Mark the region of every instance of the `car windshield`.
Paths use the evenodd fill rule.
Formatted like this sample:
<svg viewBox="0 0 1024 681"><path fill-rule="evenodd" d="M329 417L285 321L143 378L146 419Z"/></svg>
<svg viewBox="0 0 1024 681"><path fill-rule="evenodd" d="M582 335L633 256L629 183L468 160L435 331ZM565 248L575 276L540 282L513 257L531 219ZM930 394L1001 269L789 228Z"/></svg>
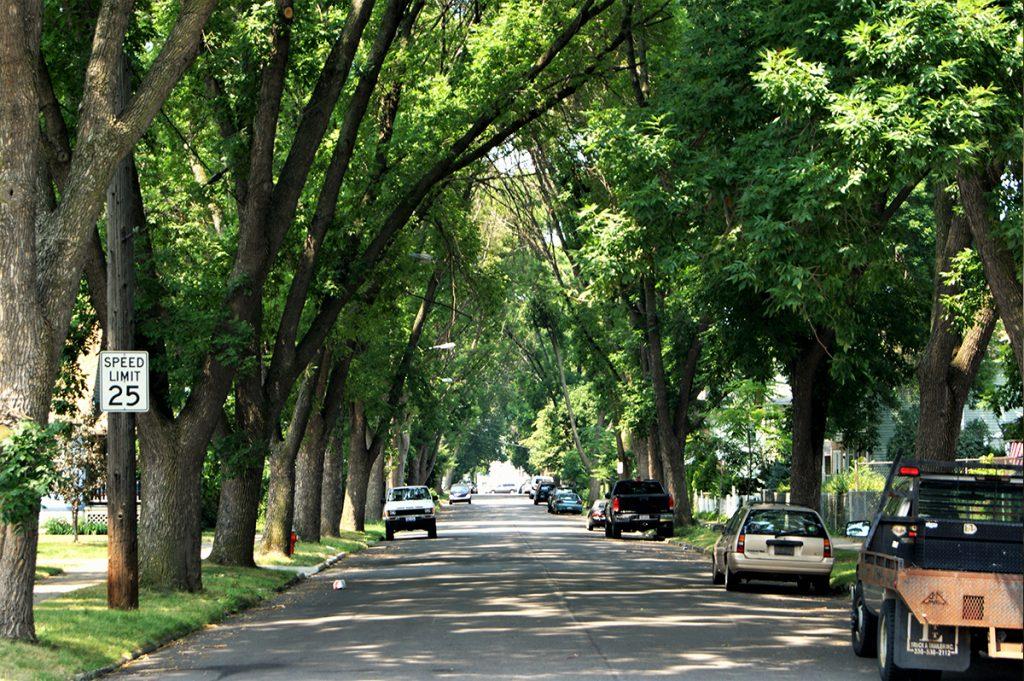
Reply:
<svg viewBox="0 0 1024 681"><path fill-rule="evenodd" d="M459 494L464 494L470 491L470 487L463 485L456 485L451 488L452 493Z"/></svg>
<svg viewBox="0 0 1024 681"><path fill-rule="evenodd" d="M1018 524L1024 523L1024 496L1021 484L1006 480L984 480L949 478L941 479L922 477L919 485L917 507L917 515L924 518L970 521L983 521Z"/></svg>
<svg viewBox="0 0 1024 681"><path fill-rule="evenodd" d="M826 532L817 515L810 511L790 509L755 509L750 512L747 518L744 531L747 534L785 536L826 537Z"/></svg>
<svg viewBox="0 0 1024 681"><path fill-rule="evenodd" d="M625 480L617 483L615 487L615 495L639 495L664 494L664 491L660 483L656 481L639 481Z"/></svg>
<svg viewBox="0 0 1024 681"><path fill-rule="evenodd" d="M416 487L414 488L397 488L389 490L388 497L388 501L402 501L425 500L432 499L428 489L424 487Z"/></svg>

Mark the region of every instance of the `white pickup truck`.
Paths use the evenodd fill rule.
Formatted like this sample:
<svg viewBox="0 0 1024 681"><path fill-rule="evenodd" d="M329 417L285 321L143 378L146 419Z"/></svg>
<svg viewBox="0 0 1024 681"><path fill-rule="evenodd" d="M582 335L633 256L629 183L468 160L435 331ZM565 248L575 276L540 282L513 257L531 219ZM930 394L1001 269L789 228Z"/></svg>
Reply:
<svg viewBox="0 0 1024 681"><path fill-rule="evenodd" d="M393 540L395 532L409 530L427 530L429 538L437 538L435 507L434 499L428 487L424 486L407 486L388 489L386 496L383 513L384 517L386 540Z"/></svg>

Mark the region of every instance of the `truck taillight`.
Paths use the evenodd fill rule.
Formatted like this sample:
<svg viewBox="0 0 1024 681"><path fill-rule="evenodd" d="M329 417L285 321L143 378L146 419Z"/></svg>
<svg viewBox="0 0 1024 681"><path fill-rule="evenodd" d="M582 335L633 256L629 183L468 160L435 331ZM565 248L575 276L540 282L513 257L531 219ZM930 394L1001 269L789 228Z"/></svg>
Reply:
<svg viewBox="0 0 1024 681"><path fill-rule="evenodd" d="M672 495L669 495L668 500L668 509L673 511L674 507L674 499Z"/></svg>
<svg viewBox="0 0 1024 681"><path fill-rule="evenodd" d="M741 554L745 553L745 534L740 534L737 539L737 543L736 552Z"/></svg>
<svg viewBox="0 0 1024 681"><path fill-rule="evenodd" d="M823 551L823 558L832 558L832 548L830 540L826 537L824 540Z"/></svg>
<svg viewBox="0 0 1024 681"><path fill-rule="evenodd" d="M612 500L612 510L616 512L620 511L620 501L618 497L613 497Z"/></svg>

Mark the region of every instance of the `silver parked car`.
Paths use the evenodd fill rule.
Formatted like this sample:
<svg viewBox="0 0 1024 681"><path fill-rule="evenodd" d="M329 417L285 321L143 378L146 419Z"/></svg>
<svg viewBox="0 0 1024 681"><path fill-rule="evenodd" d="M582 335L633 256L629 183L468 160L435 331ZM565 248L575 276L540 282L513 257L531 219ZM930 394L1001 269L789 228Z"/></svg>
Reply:
<svg viewBox="0 0 1024 681"><path fill-rule="evenodd" d="M823 593L827 591L833 565L832 542L818 513L810 508L792 505L760 503L742 506L724 526L712 552L712 581L716 584L724 584L728 590L735 590L743 579L759 579L781 581L795 581L806 590L812 587Z"/></svg>

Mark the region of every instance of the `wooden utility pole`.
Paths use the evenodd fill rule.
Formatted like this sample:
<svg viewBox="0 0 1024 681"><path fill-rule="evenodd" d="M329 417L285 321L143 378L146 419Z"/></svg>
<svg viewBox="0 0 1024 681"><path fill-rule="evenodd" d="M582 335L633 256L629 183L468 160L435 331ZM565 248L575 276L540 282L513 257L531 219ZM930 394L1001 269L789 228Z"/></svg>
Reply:
<svg viewBox="0 0 1024 681"><path fill-rule="evenodd" d="M108 554L108 607L116 609L138 609L138 556L136 490L135 417L133 413L109 412L107 444ZM142 227L142 217L140 207L134 197L136 179L132 153L120 161L108 187L106 217L107 227L107 262L108 350L132 350L134 343L134 259L133 238L135 229ZM130 95L130 83L127 60L122 50L112 104L113 111L117 116L125 109Z"/></svg>

